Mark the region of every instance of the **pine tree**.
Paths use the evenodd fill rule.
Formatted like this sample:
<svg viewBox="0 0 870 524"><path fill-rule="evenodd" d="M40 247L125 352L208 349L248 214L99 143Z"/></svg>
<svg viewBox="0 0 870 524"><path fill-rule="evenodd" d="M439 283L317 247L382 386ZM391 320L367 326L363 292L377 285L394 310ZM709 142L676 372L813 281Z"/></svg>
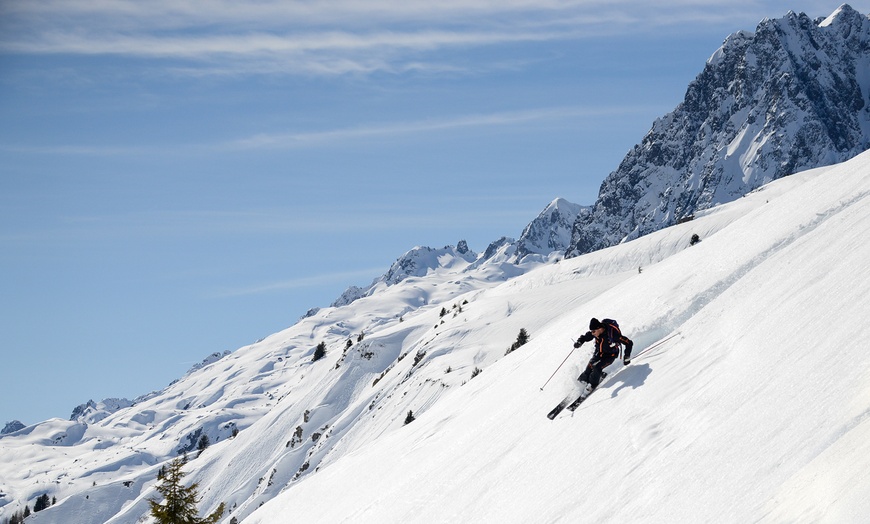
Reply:
<svg viewBox="0 0 870 524"><path fill-rule="evenodd" d="M185 474L182 469L186 461L180 458L172 461L166 470L161 484L156 487L157 491L165 498L163 505L155 499L149 499L149 504L151 508L151 514L156 520L158 524L216 524L224 512L225 506L222 502L215 511L203 520L199 518L196 506L199 501L199 497L197 492L198 484L194 483L186 488L180 483Z"/></svg>
<svg viewBox="0 0 870 524"><path fill-rule="evenodd" d="M529 336L527 332L524 328L521 328L518 334L517 338L516 343L518 347L523 345L527 343L529 339Z"/></svg>
<svg viewBox="0 0 870 524"><path fill-rule="evenodd" d="M325 342L320 342L316 348L311 362L317 361L325 357L326 353L326 346Z"/></svg>
<svg viewBox="0 0 870 524"><path fill-rule="evenodd" d="M206 449L210 446L210 440L206 434L202 434L199 439L197 443L197 448L198 452L197 457L199 457L204 451Z"/></svg>
<svg viewBox="0 0 870 524"><path fill-rule="evenodd" d="M519 332L516 340L508 349L505 354L509 354L528 342L529 336L527 332L524 328L521 328Z"/></svg>
<svg viewBox="0 0 870 524"><path fill-rule="evenodd" d="M38 512L49 507L50 505L50 500L47 494L45 494L38 496L34 505L34 512Z"/></svg>

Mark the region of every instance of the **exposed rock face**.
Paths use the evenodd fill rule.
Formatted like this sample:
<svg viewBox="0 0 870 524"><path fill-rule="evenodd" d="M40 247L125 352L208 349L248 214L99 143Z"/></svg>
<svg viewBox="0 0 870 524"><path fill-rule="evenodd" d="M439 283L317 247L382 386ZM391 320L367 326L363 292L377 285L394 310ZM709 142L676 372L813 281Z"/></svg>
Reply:
<svg viewBox="0 0 870 524"><path fill-rule="evenodd" d="M6 423L3 430L0 430L0 435L10 434L25 428L26 426L21 422L17 420L14 420Z"/></svg>
<svg viewBox="0 0 870 524"><path fill-rule="evenodd" d="M768 182L802 170L842 162L870 148L870 19L845 4L826 19L811 20L807 15L790 12L781 19L761 21L755 33L741 32L730 35L707 63L702 73L689 85L684 101L671 113L655 121L649 133L627 155L617 169L605 179L591 213L580 215L573 226L568 256L575 256L629 240L671 225L696 212L735 199Z"/></svg>
<svg viewBox="0 0 870 524"><path fill-rule="evenodd" d="M565 251L570 245L573 224L582 213L591 214L591 208L572 203L562 198L556 198L539 214L537 218L527 225L517 242L517 259L520 260L530 254L547 255L554 251Z"/></svg>

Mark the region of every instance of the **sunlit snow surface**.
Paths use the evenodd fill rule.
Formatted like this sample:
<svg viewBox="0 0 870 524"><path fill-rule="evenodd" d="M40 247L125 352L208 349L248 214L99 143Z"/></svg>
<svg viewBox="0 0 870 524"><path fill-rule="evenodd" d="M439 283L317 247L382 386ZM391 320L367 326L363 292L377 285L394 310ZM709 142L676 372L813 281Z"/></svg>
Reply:
<svg viewBox="0 0 870 524"><path fill-rule="evenodd" d="M532 328L532 341L432 407L411 424L330 465L267 504L244 522L276 523L288 518L317 522L865 522L870 512L870 357L864 347L870 332L866 319L870 313L870 247L870 153L846 163L784 179L693 221L612 249L534 271L481 295L468 309L486 300L489 320L504 322L508 317L494 306L501 299ZM570 350L570 337L577 335L590 316L616 317L640 349L673 332L680 334L613 376L574 414L549 421L543 416L568 390L587 354L581 350L543 393L539 388ZM687 248L692 232L700 234L701 243ZM491 334L467 343L486 345Z"/></svg>
<svg viewBox="0 0 870 524"><path fill-rule="evenodd" d="M198 459L194 449L185 481L199 483L203 515L223 502L244 523L319 522L862 522L870 513L870 354L865 350L870 312L870 153L848 162L782 179L730 204L708 210L692 221L587 256L515 268L504 254L480 265L457 258L421 277L410 277L341 308L327 308L286 330L197 369L164 390L141 398L134 406L73 421L52 420L0 437L0 518L7 518L45 492L59 503L27 519L39 523L144 523L158 468L202 432L213 443ZM588 346L572 351L572 340L585 331L590 316L617 318L639 352L666 336L678 334L617 373L620 363L579 411L548 421L544 415L575 388L575 379L588 359ZM532 335L528 344L505 356L521 327ZM311 362L315 346L323 340L329 348L325 359ZM567 356L568 360L542 392L541 387ZM409 409L417 420L403 426ZM693 233L702 241L689 247Z"/></svg>

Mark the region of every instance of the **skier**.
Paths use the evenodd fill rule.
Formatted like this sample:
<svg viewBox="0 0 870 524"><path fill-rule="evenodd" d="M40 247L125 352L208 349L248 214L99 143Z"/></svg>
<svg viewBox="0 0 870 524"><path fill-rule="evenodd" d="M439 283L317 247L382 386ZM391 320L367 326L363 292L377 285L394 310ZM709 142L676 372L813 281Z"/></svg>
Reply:
<svg viewBox="0 0 870 524"><path fill-rule="evenodd" d="M583 387L579 401L585 399L599 384L606 374L602 369L612 364L619 355L621 347L625 347L623 361L625 365L629 365L633 342L622 334L616 321L609 319L600 321L596 318L591 318L589 326L589 331L577 339L573 347L578 348L584 343L595 340L596 347L586 368L578 379Z"/></svg>

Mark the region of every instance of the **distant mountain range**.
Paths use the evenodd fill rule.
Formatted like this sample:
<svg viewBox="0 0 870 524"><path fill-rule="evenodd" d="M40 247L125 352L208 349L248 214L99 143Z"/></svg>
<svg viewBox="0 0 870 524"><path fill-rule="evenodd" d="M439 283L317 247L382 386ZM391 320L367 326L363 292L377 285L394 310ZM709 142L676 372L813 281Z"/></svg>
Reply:
<svg viewBox="0 0 870 524"><path fill-rule="evenodd" d="M495 254L498 247L509 243L511 259L521 266L554 254L573 257L627 241L692 218L695 213L736 199L766 183L803 170L839 163L870 148L870 19L845 4L828 17L811 20L806 14L790 12L783 18L762 20L754 33L742 31L730 35L707 62L702 72L688 87L684 100L674 111L656 120L643 140L631 149L614 172L605 177L595 204L583 206L556 198L525 228L518 240L503 236L486 250L483 259ZM365 288L351 287L331 305L345 305L371 292L379 285L389 285L409 276L422 276L439 265L439 253L470 260L478 257L462 242L439 250L420 246L401 256L388 272Z"/></svg>

